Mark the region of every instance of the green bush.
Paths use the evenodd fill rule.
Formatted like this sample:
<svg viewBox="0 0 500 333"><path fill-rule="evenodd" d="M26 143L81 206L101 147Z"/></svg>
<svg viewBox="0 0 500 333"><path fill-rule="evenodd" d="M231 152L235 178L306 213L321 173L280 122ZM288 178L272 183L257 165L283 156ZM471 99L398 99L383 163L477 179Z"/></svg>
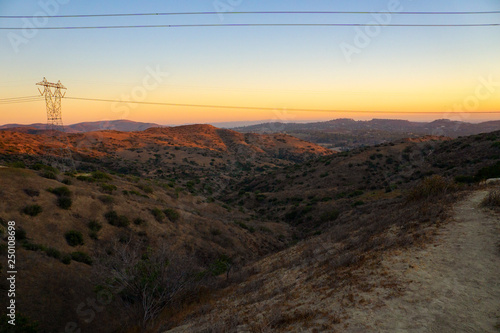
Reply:
<svg viewBox="0 0 500 333"><path fill-rule="evenodd" d="M83 236L81 232L73 230L71 230L65 233L65 238L68 244L69 245L75 247L73 246L83 245L84 243Z"/></svg>
<svg viewBox="0 0 500 333"><path fill-rule="evenodd" d="M158 222L162 222L164 220L165 216L164 212L162 211L158 208L153 208L151 211L151 212L154 217Z"/></svg>
<svg viewBox="0 0 500 333"><path fill-rule="evenodd" d="M137 187L146 193L149 194L153 193L154 191L153 187L152 187L148 185L141 184L137 186Z"/></svg>
<svg viewBox="0 0 500 333"><path fill-rule="evenodd" d="M145 223L146 221L143 219L139 217L138 217L134 219L133 222L136 225L141 225Z"/></svg>
<svg viewBox="0 0 500 333"><path fill-rule="evenodd" d="M58 197L57 204L60 208L68 210L71 206L72 204L72 200L71 198L66 196L61 196L63 197Z"/></svg>
<svg viewBox="0 0 500 333"><path fill-rule="evenodd" d="M57 178L55 173L51 171L47 170L43 170L40 174L40 176L48 179L51 179L55 180Z"/></svg>
<svg viewBox="0 0 500 333"><path fill-rule="evenodd" d="M91 173L91 177L96 180L104 181L105 180L112 180L112 177L108 174L104 172L100 171L95 171Z"/></svg>
<svg viewBox="0 0 500 333"><path fill-rule="evenodd" d="M109 224L119 227L127 227L130 223L129 219L126 216L122 215L118 215L116 211L110 211L106 213L105 213L104 217L105 217Z"/></svg>
<svg viewBox="0 0 500 333"><path fill-rule="evenodd" d="M26 240L25 240L21 242L22 247L25 249L29 251L33 251L44 250L44 248L42 245L38 244L32 243Z"/></svg>
<svg viewBox="0 0 500 333"><path fill-rule="evenodd" d="M70 254L64 254L61 259L61 261L62 263L67 265L71 263L71 260L72 258Z"/></svg>
<svg viewBox="0 0 500 333"><path fill-rule="evenodd" d="M227 272L227 271L231 265L231 260L228 256L223 255L213 263L210 265L209 269L210 273L214 276L217 276Z"/></svg>
<svg viewBox="0 0 500 333"><path fill-rule="evenodd" d="M56 188L49 188L47 191L58 196L71 196L71 192L68 187L64 186Z"/></svg>
<svg viewBox="0 0 500 333"><path fill-rule="evenodd" d="M485 180L491 178L499 178L500 176L500 162L497 162L496 164L486 167L483 168L477 172L475 176L476 180L476 181L480 181Z"/></svg>
<svg viewBox="0 0 500 333"><path fill-rule="evenodd" d="M97 232L101 230L102 228L102 226L98 221L94 220L90 220L88 224L88 228L92 231Z"/></svg>
<svg viewBox="0 0 500 333"><path fill-rule="evenodd" d="M16 241L21 241L26 239L27 237L26 231L24 229L20 228L18 228L15 235Z"/></svg>
<svg viewBox="0 0 500 333"><path fill-rule="evenodd" d="M50 257L52 257L59 260L62 258L62 255L60 251L54 248L50 247L45 249L45 253Z"/></svg>
<svg viewBox="0 0 500 333"><path fill-rule="evenodd" d="M175 222L179 220L180 216L179 212L176 210L172 208L168 208L163 211L163 212L167 217L170 221Z"/></svg>
<svg viewBox="0 0 500 333"><path fill-rule="evenodd" d="M36 204L32 205L25 206L22 210L22 213L33 217L36 216L41 213L43 209L42 208L40 205Z"/></svg>
<svg viewBox="0 0 500 333"><path fill-rule="evenodd" d="M112 204L114 202L114 198L108 195L102 195L97 198L103 203L106 204Z"/></svg>
<svg viewBox="0 0 500 333"><path fill-rule="evenodd" d="M101 187L101 191L105 193L112 194L114 190L118 189L117 188L116 186L111 184L104 183L100 185Z"/></svg>
<svg viewBox="0 0 500 333"><path fill-rule="evenodd" d="M20 161L14 161L16 162L9 163L8 166L12 168L26 168L26 166L24 162Z"/></svg>
<svg viewBox="0 0 500 333"><path fill-rule="evenodd" d="M92 265L92 258L87 254L83 252L79 252L72 252L71 255L71 259L75 261L84 263L88 265Z"/></svg>
<svg viewBox="0 0 500 333"><path fill-rule="evenodd" d="M89 182L95 182L95 179L89 176L81 175L80 175L76 177L77 180Z"/></svg>

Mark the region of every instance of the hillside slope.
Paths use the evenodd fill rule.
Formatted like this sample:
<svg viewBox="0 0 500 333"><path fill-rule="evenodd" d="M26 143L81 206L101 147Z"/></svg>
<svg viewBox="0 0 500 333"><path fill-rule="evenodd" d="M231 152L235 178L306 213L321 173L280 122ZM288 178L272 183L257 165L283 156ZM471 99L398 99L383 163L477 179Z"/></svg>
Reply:
<svg viewBox="0 0 500 333"><path fill-rule="evenodd" d="M442 332L497 332L499 323L499 276L500 258L498 254L500 219L494 213L483 211L477 206L487 192L480 191L456 204L452 218L444 225L437 224L428 226L427 231L432 236L415 246L396 248L385 252L383 256L366 258L360 262L352 262L343 268L338 262L346 260L339 251L339 244L325 244L329 237L308 241L257 262L253 267L254 275L245 282L231 287L220 295L202 312L179 327L165 331L169 333L218 331L237 332L393 332L397 331ZM307 252L312 246L316 248L313 256Z"/></svg>

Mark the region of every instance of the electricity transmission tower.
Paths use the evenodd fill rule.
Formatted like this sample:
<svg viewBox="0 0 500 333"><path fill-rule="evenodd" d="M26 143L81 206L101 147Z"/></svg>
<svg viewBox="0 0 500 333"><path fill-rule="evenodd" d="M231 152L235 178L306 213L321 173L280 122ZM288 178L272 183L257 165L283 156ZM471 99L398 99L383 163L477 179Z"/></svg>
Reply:
<svg viewBox="0 0 500 333"><path fill-rule="evenodd" d="M48 162L62 171L74 170L75 167L69 146L69 139L64 133L65 131L62 120L61 105L61 99L65 96L62 90L66 90L66 87L62 85L60 81L53 83L47 81L44 76L43 80L35 85L44 86L44 91L38 89L41 95L45 97L47 116L47 126L48 136L53 140L45 146L45 157L50 161Z"/></svg>

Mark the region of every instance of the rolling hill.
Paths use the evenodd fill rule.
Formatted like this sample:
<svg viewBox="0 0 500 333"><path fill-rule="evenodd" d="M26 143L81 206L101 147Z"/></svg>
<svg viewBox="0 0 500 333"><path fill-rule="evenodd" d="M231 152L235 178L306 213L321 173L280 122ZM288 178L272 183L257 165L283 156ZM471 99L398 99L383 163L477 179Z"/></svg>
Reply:
<svg viewBox="0 0 500 333"><path fill-rule="evenodd" d="M454 139L438 135L394 141L335 154L317 145L283 134L240 133L207 125L193 125L170 128L152 128L139 132L102 131L59 135L57 141L43 133L31 134L5 130L0 133L0 233L0 252L6 250L5 221L15 220L18 232L18 270L26 274L19 281L18 303L23 315L39 322L40 331L63 331L66 323L71 322L84 331L212 332L245 330L282 332L307 329L325 331L344 328L362 302L361 293L374 290L393 298L399 289L397 282L385 278L373 285L363 272L379 271L379 263L386 255L428 242L450 216L449 206L471 185L485 178L500 176L500 131ZM45 164L45 146L60 147L65 145L72 151L78 171L63 173ZM148 300L159 300L161 305L149 321L144 322ZM92 313L90 301L101 300Z"/></svg>
<svg viewBox="0 0 500 333"><path fill-rule="evenodd" d="M153 123L147 123L124 120L111 120L109 121L83 122L65 126L65 131L68 133L79 133L106 130L112 130L128 132L137 131L142 131L152 127L161 127L163 126ZM47 124L36 123L34 124L25 125L19 124L7 124L0 126L0 130L6 130L6 129L26 132L31 130L32 134L38 130L45 131Z"/></svg>
<svg viewBox="0 0 500 333"><path fill-rule="evenodd" d="M500 130L500 121L490 121L477 124L443 119L430 122L412 122L404 120L386 119L375 119L368 121L356 121L352 119L336 119L332 121L308 123L268 123L243 127L234 128L234 130L242 132L265 133L286 133L308 141L330 147L337 147L346 150L361 146L373 145L397 140L410 137L414 138L426 135L446 136L454 138Z"/></svg>

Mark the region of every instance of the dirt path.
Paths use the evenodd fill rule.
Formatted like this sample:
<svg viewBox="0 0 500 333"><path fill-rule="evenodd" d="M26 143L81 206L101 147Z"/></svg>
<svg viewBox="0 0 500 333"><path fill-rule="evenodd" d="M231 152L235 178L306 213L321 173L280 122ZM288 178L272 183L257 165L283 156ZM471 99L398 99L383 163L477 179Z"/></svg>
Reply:
<svg viewBox="0 0 500 333"><path fill-rule="evenodd" d="M406 286L401 296L389 297L381 307L351 312L351 322L346 331L351 332L487 332L500 332L500 217L478 206L488 191L477 191L457 204L454 210L454 221L441 229L434 243L423 249L413 249L385 259L383 264L387 270Z"/></svg>

